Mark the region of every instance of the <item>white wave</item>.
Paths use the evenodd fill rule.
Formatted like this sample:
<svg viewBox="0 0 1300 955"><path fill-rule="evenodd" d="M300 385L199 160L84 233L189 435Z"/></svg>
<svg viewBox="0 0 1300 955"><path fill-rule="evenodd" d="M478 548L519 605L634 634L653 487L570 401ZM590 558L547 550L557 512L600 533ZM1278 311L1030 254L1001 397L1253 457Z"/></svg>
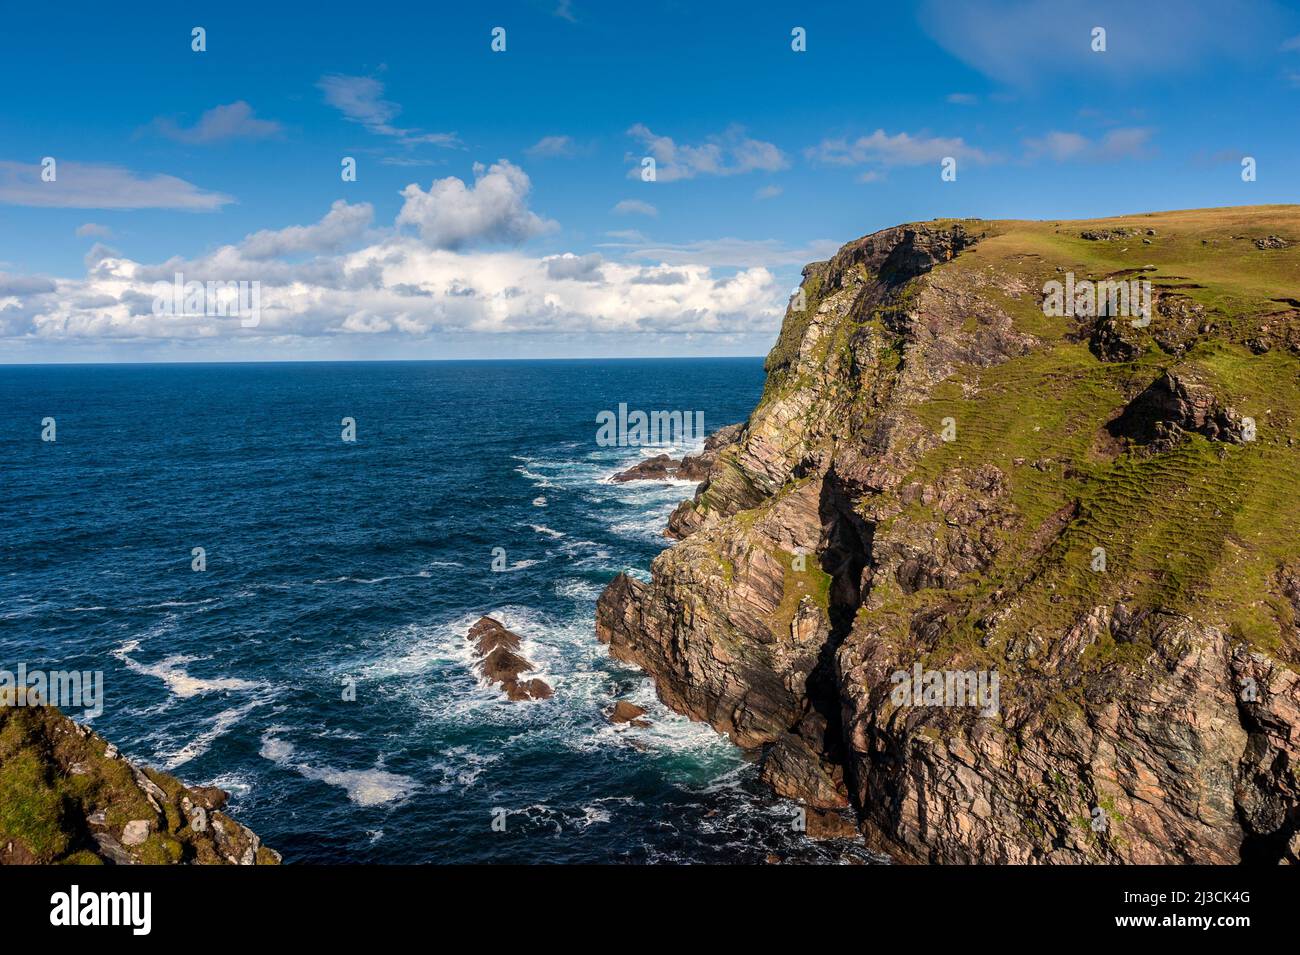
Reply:
<svg viewBox="0 0 1300 955"><path fill-rule="evenodd" d="M540 559L525 559L515 562L501 571L504 572L511 572L528 568L541 563Z"/></svg>
<svg viewBox="0 0 1300 955"><path fill-rule="evenodd" d="M440 790L444 792L454 791L464 791L473 785L487 768L501 758L501 753L478 753L465 746L457 746L449 749L445 755L445 759L435 762L434 769L440 772L441 778Z"/></svg>
<svg viewBox="0 0 1300 955"><path fill-rule="evenodd" d="M412 778L383 770L381 763L372 769L350 770L313 765L293 759L296 750L292 743L275 736L269 732L263 736L260 755L282 767L292 769L307 778L344 789L351 801L360 806L376 806L406 798L419 788L419 783Z"/></svg>
<svg viewBox="0 0 1300 955"><path fill-rule="evenodd" d="M566 535L562 532L555 530L544 525L530 524L528 526L537 533L545 535L555 539L564 538Z"/></svg>
<svg viewBox="0 0 1300 955"><path fill-rule="evenodd" d="M553 589L558 596L574 600L587 601L597 599L603 591L604 585L580 579L568 579L556 582Z"/></svg>
<svg viewBox="0 0 1300 955"><path fill-rule="evenodd" d="M584 829L596 824L602 824L610 822L611 816L609 811L602 808L591 806L583 806L582 810L584 814L584 818L578 822L579 826Z"/></svg>
<svg viewBox="0 0 1300 955"><path fill-rule="evenodd" d="M269 701L262 699L253 699L241 705L221 711L210 721L206 729L180 748L160 755L164 766L169 770L180 766L196 758L206 752L216 740L228 732L241 722L251 711Z"/></svg>
<svg viewBox="0 0 1300 955"><path fill-rule="evenodd" d="M206 693L230 691L247 691L265 689L267 684L231 677L205 678L192 676L184 669L184 665L204 658L183 654L172 655L152 664L141 664L127 655L138 649L140 643L139 639L127 641L114 650L112 655L123 662L132 671L155 677L163 682L174 697L186 699Z"/></svg>

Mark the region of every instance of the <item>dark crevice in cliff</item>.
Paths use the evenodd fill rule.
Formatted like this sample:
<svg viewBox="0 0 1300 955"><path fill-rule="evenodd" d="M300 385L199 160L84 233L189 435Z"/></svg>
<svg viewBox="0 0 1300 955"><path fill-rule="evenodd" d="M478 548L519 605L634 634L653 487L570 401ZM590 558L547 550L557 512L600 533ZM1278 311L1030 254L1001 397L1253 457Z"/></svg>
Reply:
<svg viewBox="0 0 1300 955"><path fill-rule="evenodd" d="M822 570L831 577L827 610L831 627L829 637L821 648L816 666L807 678L806 693L810 706L824 719L825 729L822 747L827 758L840 765L845 763L839 688L835 664L836 652L850 632L863 597L862 588L863 573L870 558L873 527L854 511L852 495L832 467L823 481L819 502L819 515L822 527L822 540L819 550L819 562Z"/></svg>
<svg viewBox="0 0 1300 955"><path fill-rule="evenodd" d="M1243 833L1239 859L1243 864L1275 866L1283 863L1300 864L1291 844L1300 831L1300 812L1292 801L1276 795L1287 792L1288 758L1270 743L1268 728L1260 718L1253 701L1237 700L1238 715L1242 726L1250 736L1241 761L1239 781L1236 791L1235 808Z"/></svg>

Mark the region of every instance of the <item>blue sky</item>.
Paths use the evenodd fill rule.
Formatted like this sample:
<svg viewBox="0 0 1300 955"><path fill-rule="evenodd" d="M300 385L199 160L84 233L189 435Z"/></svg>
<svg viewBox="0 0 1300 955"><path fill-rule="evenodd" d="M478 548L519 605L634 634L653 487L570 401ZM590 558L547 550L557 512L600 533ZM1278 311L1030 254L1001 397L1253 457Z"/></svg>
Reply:
<svg viewBox="0 0 1300 955"><path fill-rule="evenodd" d="M0 118L0 361L207 360L764 354L802 265L869 231L934 216L1013 218L1089 217L1162 209L1295 201L1300 165L1300 9L1273 2L920 2L915 4L615 3L537 1L517 3L278 9L270 4L139 5L50 13L39 5L5 4L0 79L8 93ZM159 313L155 284L179 271L187 281L259 282L261 303L255 325L230 315ZM1242 182L1241 157L1257 159L1258 180ZM939 161L957 158L957 181L941 181ZM641 182L639 161L656 158L657 181ZM356 159L357 181L341 181L343 156ZM206 52L191 50L192 27L206 29ZM792 28L807 30L806 52L791 50ZM1091 50L1093 27L1106 28L1106 52ZM492 28L506 29L506 51L491 51ZM41 180L43 158L55 159L56 180Z"/></svg>

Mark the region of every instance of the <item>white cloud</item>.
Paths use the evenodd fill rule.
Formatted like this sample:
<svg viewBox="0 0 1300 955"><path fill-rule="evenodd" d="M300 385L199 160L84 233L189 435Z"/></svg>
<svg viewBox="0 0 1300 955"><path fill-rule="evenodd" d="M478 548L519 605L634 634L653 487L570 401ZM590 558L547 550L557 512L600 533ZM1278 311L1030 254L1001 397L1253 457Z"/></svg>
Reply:
<svg viewBox="0 0 1300 955"><path fill-rule="evenodd" d="M373 208L368 202L351 205L344 200L336 200L327 214L318 222L309 226L294 226L278 230L262 230L248 236L240 245L244 257L255 260L336 250L349 241L359 237L369 226L373 218Z"/></svg>
<svg viewBox="0 0 1300 955"><path fill-rule="evenodd" d="M604 279L601 269L604 260L600 254L595 253L579 256L572 253L565 253L559 256L550 256L543 260L546 264L548 277L557 280L599 281Z"/></svg>
<svg viewBox="0 0 1300 955"><path fill-rule="evenodd" d="M606 260L598 254L533 257L514 251L465 254L427 246L413 238L394 234L359 251L295 263L249 259L238 246L225 246L197 260L175 259L149 266L101 249L81 279L0 276L0 336L27 342L112 341L198 341L253 338L277 342L346 335L420 337L437 333L680 334L770 334L780 321L784 291L765 267L752 267L723 275L702 264L631 264ZM171 283L177 271L188 281L258 281L262 313L257 327L241 328L239 316L177 316L153 311L156 283Z"/></svg>
<svg viewBox="0 0 1300 955"><path fill-rule="evenodd" d="M317 84L327 103L340 111L346 119L359 124L372 133L393 138L408 146L426 144L447 147L456 147L462 144L455 133L425 133L415 129L407 129L393 126L391 122L401 111L401 106L383 99L384 84L371 77L330 74L322 77Z"/></svg>
<svg viewBox="0 0 1300 955"><path fill-rule="evenodd" d="M110 227L104 225L91 222L87 222L77 227L75 233L77 237L111 238L113 233Z"/></svg>
<svg viewBox="0 0 1300 955"><path fill-rule="evenodd" d="M47 207L98 209L168 209L188 211L212 211L234 201L232 197L219 193L207 191L176 177L160 174L143 176L118 166L61 160L56 162L56 180L49 183L41 179L42 166L35 163L0 162L0 204Z"/></svg>
<svg viewBox="0 0 1300 955"><path fill-rule="evenodd" d="M218 106L203 113L199 120L194 126L187 128L181 127L172 119L160 117L153 121L152 126L159 134L179 142L190 144L205 144L234 139L260 139L278 136L283 130L278 122L255 118L253 108L243 100Z"/></svg>
<svg viewBox="0 0 1300 955"><path fill-rule="evenodd" d="M658 217L658 209L650 203L635 199L620 200L611 210L612 213L621 215L632 214L639 214L654 217Z"/></svg>
<svg viewBox="0 0 1300 955"><path fill-rule="evenodd" d="M742 127L732 125L722 135L710 137L708 141L699 145L679 144L669 137L654 134L646 125L638 123L627 130L629 135L641 142L646 154L655 158L657 182L667 182L689 179L704 175L730 176L758 170L778 171L789 167L789 161L775 144L747 137ZM628 178L639 178L641 174L640 157L629 153L625 159L635 165L628 172Z"/></svg>
<svg viewBox="0 0 1300 955"><path fill-rule="evenodd" d="M956 92L950 94L946 97L946 101L951 104L958 105L975 105L979 102L978 97L973 94Z"/></svg>
<svg viewBox="0 0 1300 955"><path fill-rule="evenodd" d="M433 181L427 193L416 184L409 184L402 192L405 201L397 217L397 226L415 225L425 243L435 248L458 249L484 243L518 243L557 228L557 224L534 213L527 207L527 197L532 183L524 171L506 160L501 160L487 168L477 162L473 167L475 180L471 187L455 176Z"/></svg>
<svg viewBox="0 0 1300 955"><path fill-rule="evenodd" d="M1046 158L1058 161L1075 161L1104 162L1132 158L1143 158L1149 155L1148 145L1153 131L1142 127L1129 127L1110 130L1097 141L1077 132L1052 131L1041 137L1025 139L1026 158L1030 160Z"/></svg>
<svg viewBox="0 0 1300 955"><path fill-rule="evenodd" d="M576 144L572 138L566 135L550 135L542 138L536 143L525 150L526 155L536 158L549 158L568 157L574 155L577 150Z"/></svg>
<svg viewBox="0 0 1300 955"><path fill-rule="evenodd" d="M994 157L975 147L970 146L960 137L933 137L923 134L911 134L903 131L890 136L881 128L871 134L852 140L844 138L829 138L805 150L806 159L836 165L859 165L869 163L884 165L916 165L938 161L949 156L968 162L982 163L992 161Z"/></svg>
<svg viewBox="0 0 1300 955"><path fill-rule="evenodd" d="M781 195L783 191L782 187L775 185L767 185L758 189L755 194L755 199L769 199L777 197Z"/></svg>

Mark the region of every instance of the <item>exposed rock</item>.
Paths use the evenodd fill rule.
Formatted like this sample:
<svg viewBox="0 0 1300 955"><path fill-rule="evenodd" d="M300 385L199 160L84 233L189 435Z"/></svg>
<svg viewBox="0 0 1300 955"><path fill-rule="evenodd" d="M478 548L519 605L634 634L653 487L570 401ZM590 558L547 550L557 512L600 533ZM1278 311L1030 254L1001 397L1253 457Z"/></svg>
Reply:
<svg viewBox="0 0 1300 955"><path fill-rule="evenodd" d="M1110 229L1091 229L1080 232L1080 238L1091 241L1108 241L1140 235L1139 230L1131 228L1121 227Z"/></svg>
<svg viewBox="0 0 1300 955"><path fill-rule="evenodd" d="M151 820L132 820L126 823L122 832L121 841L124 846L132 847L141 845L150 837L152 826Z"/></svg>
<svg viewBox="0 0 1300 955"><path fill-rule="evenodd" d="M1280 237L1275 235L1270 235L1264 238L1256 239L1254 243L1259 250L1283 249L1287 247L1289 243Z"/></svg>
<svg viewBox="0 0 1300 955"><path fill-rule="evenodd" d="M42 705L0 705L0 864L57 863L134 865L187 863L222 864L234 861L276 865L280 855L261 845L257 835L222 813L227 840L236 840L242 848L238 859L232 860L205 826L197 825L187 807L225 803L229 795L212 787L189 788L172 776L133 764L86 726L63 716L56 708Z"/></svg>
<svg viewBox="0 0 1300 955"><path fill-rule="evenodd" d="M466 638L474 644L479 659L475 666L489 684L498 685L510 701L549 699L553 694L553 689L540 678L522 679L522 675L537 668L519 653L523 642L518 635L508 630L494 618L483 616L471 628Z"/></svg>
<svg viewBox="0 0 1300 955"><path fill-rule="evenodd" d="M642 460L614 476L612 480L617 483L639 480L664 480L673 479L702 481L707 478L721 451L737 440L743 429L743 425L735 424L720 429L706 439L699 454L685 456L680 460L672 458L666 454L660 454Z"/></svg>
<svg viewBox="0 0 1300 955"><path fill-rule="evenodd" d="M808 809L805 816L806 826L806 835L810 838L819 840L838 839L860 839L860 834L854 821L844 813L812 809Z"/></svg>
<svg viewBox="0 0 1300 955"><path fill-rule="evenodd" d="M646 713L645 709L625 700L618 700L615 705L609 717L610 721L615 724L627 724L643 728L651 725L649 721L640 718Z"/></svg>
<svg viewBox="0 0 1300 955"><path fill-rule="evenodd" d="M1125 407L1122 414L1108 427L1113 435L1127 437L1140 444L1156 443L1161 448L1171 447L1183 432L1195 432L1217 441L1243 443L1247 440L1241 416L1232 408L1222 406L1211 387L1197 377L1195 372L1188 368L1173 368L1167 370Z"/></svg>
<svg viewBox="0 0 1300 955"><path fill-rule="evenodd" d="M682 462L665 454L660 454L642 460L615 475L612 480L617 483L623 483L638 480L664 480L678 476L678 472Z"/></svg>
<svg viewBox="0 0 1300 955"><path fill-rule="evenodd" d="M1050 227L1029 223L900 226L855 241L828 261L809 265L768 360L765 394L735 439L720 452L694 498L674 511L668 533L681 541L654 559L649 584L619 574L597 602L597 635L613 656L642 666L669 707L710 724L759 758L763 781L812 810L854 813L870 846L903 861L1125 863L1296 861L1300 816L1296 747L1300 744L1300 558L1294 555L1300 508L1289 483L1300 466L1300 452L1286 431L1300 418L1297 355L1240 347L1268 335L1294 264L1290 248L1255 262L1250 280L1226 289L1223 268L1187 260L1182 285L1159 292L1150 328L1112 317L1085 328L1051 330L1027 307L1056 263L1042 261ZM1152 215L1169 240L1194 241L1204 213ZM1293 211L1232 210L1278 229L1300 225ZM1074 229L1093 242L1124 238L1137 231L1083 222ZM1208 314L1197 293L1202 286L1240 312ZM1271 431L1252 443L1245 417L1270 415Z"/></svg>

